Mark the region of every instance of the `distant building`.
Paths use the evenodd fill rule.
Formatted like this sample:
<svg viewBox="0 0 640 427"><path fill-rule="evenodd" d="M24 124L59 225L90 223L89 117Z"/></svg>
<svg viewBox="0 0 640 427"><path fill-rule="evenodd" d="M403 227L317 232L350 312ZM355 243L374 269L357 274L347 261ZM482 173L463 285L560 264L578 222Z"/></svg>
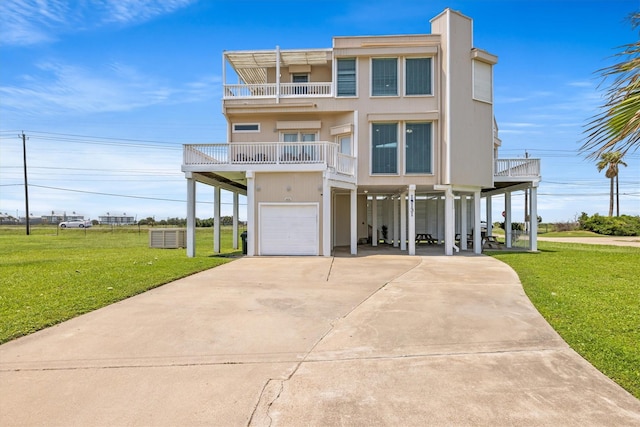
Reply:
<svg viewBox="0 0 640 427"><path fill-rule="evenodd" d="M136 224L135 216L127 216L126 213L122 215L110 215L108 212L107 215L99 216L99 223L102 225L132 225Z"/></svg>
<svg viewBox="0 0 640 427"><path fill-rule="evenodd" d="M15 224L19 222L20 221L16 218L12 216L5 213L5 214L0 213L0 224Z"/></svg>
<svg viewBox="0 0 640 427"><path fill-rule="evenodd" d="M51 211L51 214L43 215L40 217L40 221L45 224L58 224L64 221L81 221L85 220L85 216L77 214L73 211L72 214L68 214L65 212L59 212Z"/></svg>

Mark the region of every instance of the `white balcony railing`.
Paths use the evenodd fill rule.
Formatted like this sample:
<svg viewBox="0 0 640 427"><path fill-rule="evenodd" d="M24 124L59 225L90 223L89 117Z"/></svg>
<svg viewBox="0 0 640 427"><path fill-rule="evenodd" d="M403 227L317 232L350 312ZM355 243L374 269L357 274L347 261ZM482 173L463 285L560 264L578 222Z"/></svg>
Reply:
<svg viewBox="0 0 640 427"><path fill-rule="evenodd" d="M355 174L355 157L339 153L338 144L329 142L311 142L289 143L280 142L276 143L241 143L219 144L184 144L183 161L184 166L233 165L249 166L254 165L292 165L321 164L340 173L352 176Z"/></svg>
<svg viewBox="0 0 640 427"><path fill-rule="evenodd" d="M332 82L311 82L309 83L281 83L279 94L278 93L276 83L255 84L224 84L224 99L255 98L274 98L278 96L283 97L327 97L332 96Z"/></svg>
<svg viewBox="0 0 640 427"><path fill-rule="evenodd" d="M515 159L496 159L495 162L494 177L516 178L532 177L534 178L540 176L540 159L520 158Z"/></svg>

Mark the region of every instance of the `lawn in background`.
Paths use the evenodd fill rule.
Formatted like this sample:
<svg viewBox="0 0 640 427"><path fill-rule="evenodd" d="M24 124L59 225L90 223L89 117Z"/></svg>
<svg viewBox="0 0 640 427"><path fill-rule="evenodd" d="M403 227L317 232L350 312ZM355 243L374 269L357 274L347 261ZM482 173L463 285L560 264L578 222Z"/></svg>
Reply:
<svg viewBox="0 0 640 427"><path fill-rule="evenodd" d="M511 266L518 274L528 296L537 309L570 346L598 369L640 399L640 248L543 242L538 242L539 253L510 253L493 251L487 253Z"/></svg>
<svg viewBox="0 0 640 427"><path fill-rule="evenodd" d="M213 256L213 228L198 229L196 233L196 257L187 259L185 249L150 249L148 229L135 227L94 227L87 229L57 229L53 227L36 226L31 228L31 235L27 236L23 227L0 227L0 343L16 338L137 294L179 278L228 262L232 255L240 255L241 251L232 251L232 227L223 227L221 234L221 249L228 257Z"/></svg>

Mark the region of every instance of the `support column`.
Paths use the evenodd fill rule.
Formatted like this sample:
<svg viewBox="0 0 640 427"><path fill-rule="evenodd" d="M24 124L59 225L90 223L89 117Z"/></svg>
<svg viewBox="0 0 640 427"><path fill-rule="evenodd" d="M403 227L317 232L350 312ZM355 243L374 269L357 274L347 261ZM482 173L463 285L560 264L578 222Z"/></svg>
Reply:
<svg viewBox="0 0 640 427"><path fill-rule="evenodd" d="M388 244L392 243L393 236L393 203L389 195L384 200L384 223L387 227L387 236L384 243Z"/></svg>
<svg viewBox="0 0 640 427"><path fill-rule="evenodd" d="M453 255L454 248L455 244L454 240L455 234L455 220L454 197L451 187L445 190L444 211L444 225L445 255Z"/></svg>
<svg viewBox="0 0 640 427"><path fill-rule="evenodd" d="M491 237L492 233L492 227L493 229L492 222L492 195L491 197L490 195L486 197L486 216L487 228L486 235Z"/></svg>
<svg viewBox="0 0 640 427"><path fill-rule="evenodd" d="M378 243L378 216L377 212L378 204L377 196L373 194L372 199L372 246L377 247Z"/></svg>
<svg viewBox="0 0 640 427"><path fill-rule="evenodd" d="M530 230L530 237L529 235L530 243L530 251L537 251L537 238L538 226L537 203L537 187L532 185L530 192Z"/></svg>
<svg viewBox="0 0 640 427"><path fill-rule="evenodd" d="M195 218L196 196L196 181L191 178L187 178L187 219L186 242L186 249L187 257L195 257Z"/></svg>
<svg viewBox="0 0 640 427"><path fill-rule="evenodd" d="M247 185L247 252L247 256L256 256L255 237L255 232L256 228L255 223L255 177L253 171L246 171Z"/></svg>
<svg viewBox="0 0 640 427"><path fill-rule="evenodd" d="M399 235L400 237L399 228L399 198L393 198L393 204L392 208L393 210L393 247L399 247Z"/></svg>
<svg viewBox="0 0 640 427"><path fill-rule="evenodd" d="M331 189L327 179L325 176L323 180L322 205L322 256L331 256L331 233L332 229L331 218Z"/></svg>
<svg viewBox="0 0 640 427"><path fill-rule="evenodd" d="M239 213L239 195L237 192L233 192L233 249L236 250L238 249L238 229L239 217L238 219Z"/></svg>
<svg viewBox="0 0 640 427"><path fill-rule="evenodd" d="M221 195L221 191L220 186L215 186L214 189L214 235L213 250L216 254L220 253L220 246L221 238L220 234L221 230L220 221L221 217L220 213L221 201L220 199Z"/></svg>
<svg viewBox="0 0 640 427"><path fill-rule="evenodd" d="M406 192L403 192L400 197L400 247L401 251L407 251L407 211Z"/></svg>
<svg viewBox="0 0 640 427"><path fill-rule="evenodd" d="M468 228L467 223L467 195L460 195L460 220L461 218L460 227L460 250L467 250L467 232Z"/></svg>
<svg viewBox="0 0 640 427"><path fill-rule="evenodd" d="M415 213L416 210L415 205L415 185L410 185L408 193L408 209L409 207L408 216L408 249L409 255L415 255Z"/></svg>
<svg viewBox="0 0 640 427"><path fill-rule="evenodd" d="M504 196L505 200L505 220L504 224L505 232L505 246L510 249L512 245L512 237L511 214L511 192L506 192Z"/></svg>
<svg viewBox="0 0 640 427"><path fill-rule="evenodd" d="M350 234L351 240L350 244L351 248L351 254L356 256L357 252L357 237L358 233L357 224L357 189L352 189L354 190L350 190Z"/></svg>
<svg viewBox="0 0 640 427"><path fill-rule="evenodd" d="M482 250L481 222L481 192L477 190L474 194L474 219L473 248L475 254L481 254Z"/></svg>

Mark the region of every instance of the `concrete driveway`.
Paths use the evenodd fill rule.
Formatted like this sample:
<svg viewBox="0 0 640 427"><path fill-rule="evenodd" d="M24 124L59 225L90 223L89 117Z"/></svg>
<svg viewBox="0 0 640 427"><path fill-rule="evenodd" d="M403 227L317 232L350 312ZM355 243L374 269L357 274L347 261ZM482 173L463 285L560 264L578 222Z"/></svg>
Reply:
<svg viewBox="0 0 640 427"><path fill-rule="evenodd" d="M357 257L315 258L245 258L175 282L32 335L0 346L0 425L107 426L382 425L640 425L640 402L588 364L564 343L529 303L514 272L507 265L486 256L422 257L373 255Z"/></svg>

